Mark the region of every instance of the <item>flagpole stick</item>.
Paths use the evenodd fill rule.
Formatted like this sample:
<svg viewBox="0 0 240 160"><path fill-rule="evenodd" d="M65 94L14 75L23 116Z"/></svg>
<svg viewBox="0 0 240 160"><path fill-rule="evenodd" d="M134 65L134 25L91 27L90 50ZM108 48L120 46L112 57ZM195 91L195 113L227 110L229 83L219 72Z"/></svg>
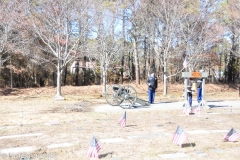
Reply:
<svg viewBox="0 0 240 160"><path fill-rule="evenodd" d="M229 140L225 140L225 137L226 135L221 134L222 137L224 137L223 140L223 142L227 142Z"/></svg>
<svg viewBox="0 0 240 160"><path fill-rule="evenodd" d="M186 138L191 146L193 149L193 147L191 143L188 139L189 138Z"/></svg>

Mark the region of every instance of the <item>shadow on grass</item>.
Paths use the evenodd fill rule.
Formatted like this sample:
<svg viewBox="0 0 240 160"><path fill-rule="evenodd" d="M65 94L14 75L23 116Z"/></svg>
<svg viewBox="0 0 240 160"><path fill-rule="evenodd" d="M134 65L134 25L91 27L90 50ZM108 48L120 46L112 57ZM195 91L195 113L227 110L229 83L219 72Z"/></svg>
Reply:
<svg viewBox="0 0 240 160"><path fill-rule="evenodd" d="M140 104L141 105L136 105L132 106L131 110L132 109L145 108L151 108L151 105L158 104L165 104L179 102L177 101L168 101L164 102L155 102L152 104L146 105L142 105ZM136 103L138 104L140 103Z"/></svg>
<svg viewBox="0 0 240 160"><path fill-rule="evenodd" d="M127 125L124 127L131 127L136 126L138 125Z"/></svg>
<svg viewBox="0 0 240 160"><path fill-rule="evenodd" d="M161 102L157 102L153 104L160 104L167 103L171 103L180 102L178 101L165 101Z"/></svg>
<svg viewBox="0 0 240 160"><path fill-rule="evenodd" d="M161 127L165 125L156 125L157 127Z"/></svg>
<svg viewBox="0 0 240 160"><path fill-rule="evenodd" d="M132 109L145 108L150 108L150 106L138 105L139 106L134 106L130 109Z"/></svg>
<svg viewBox="0 0 240 160"><path fill-rule="evenodd" d="M206 102L222 102L224 100L209 100Z"/></svg>
<svg viewBox="0 0 240 160"><path fill-rule="evenodd" d="M194 143L185 143L181 145L182 148L191 147L195 147L197 145Z"/></svg>
<svg viewBox="0 0 240 160"><path fill-rule="evenodd" d="M233 141L223 140L223 142L235 143L240 141L235 140L237 141Z"/></svg>
<svg viewBox="0 0 240 160"><path fill-rule="evenodd" d="M112 157L113 152L107 152L109 153L101 154L99 155L99 159L107 157L109 155Z"/></svg>
<svg viewBox="0 0 240 160"><path fill-rule="evenodd" d="M9 95L16 95L18 94L13 94L14 91L18 91L15 89L4 89L6 90L2 91L2 94L6 96Z"/></svg>
<svg viewBox="0 0 240 160"><path fill-rule="evenodd" d="M233 107L229 105L220 105L222 106L216 105L207 105L211 108L215 108L228 107Z"/></svg>

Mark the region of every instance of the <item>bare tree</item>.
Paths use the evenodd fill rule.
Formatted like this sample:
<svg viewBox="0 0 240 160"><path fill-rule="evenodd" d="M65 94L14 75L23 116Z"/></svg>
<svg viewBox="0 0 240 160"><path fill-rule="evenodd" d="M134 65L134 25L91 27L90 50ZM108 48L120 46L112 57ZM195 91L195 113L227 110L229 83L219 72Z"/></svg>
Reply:
<svg viewBox="0 0 240 160"><path fill-rule="evenodd" d="M28 43L21 43L26 40L22 39L25 38L24 35L24 30L21 29L20 25L18 25L14 18L15 17L18 15L22 14L21 13L17 13L18 9L13 7L17 6L14 4L16 3L5 2L1 2L0 5L1 12L0 19L0 76L1 74L1 70L3 63L10 59L10 54L8 53L13 53L20 52L20 50L24 48L27 44Z"/></svg>
<svg viewBox="0 0 240 160"><path fill-rule="evenodd" d="M12 89L13 85L13 73L16 71L21 71L21 72L26 69L22 69L18 64L18 66L14 66L13 58L11 58L14 54L18 54L14 57L18 57L19 53L25 55L29 53L29 47L31 43L32 39L32 38L28 31L22 26L20 22L25 20L23 16L25 12L22 9L22 7L21 2L16 1L12 0L14 1L5 1L0 3L1 12L2 12L0 16L0 75L1 73L1 69L3 64L8 61L8 65L5 67L10 69L10 86ZM24 57L19 56L22 58Z"/></svg>
<svg viewBox="0 0 240 160"><path fill-rule="evenodd" d="M93 26L92 31L96 37L93 37L91 41L88 44L89 55L90 59L95 58L99 64L98 68L99 67L101 71L102 84L103 86L102 93L104 96L106 92L107 76L107 71L112 67L120 62L122 55L123 40L119 39L120 33L116 30L113 29L116 28L116 18L119 16L117 10L118 3L109 3L112 5L108 5L103 1L99 1L94 3L94 7ZM113 9L115 10L113 13Z"/></svg>
<svg viewBox="0 0 240 160"><path fill-rule="evenodd" d="M240 38L240 15L239 17L240 11L240 1L238 0L230 0L228 1L224 1L221 9L219 13L220 13L218 19L221 24L225 27L225 37L224 35L225 42L229 42L229 45L224 44L220 46L222 52L226 51L229 53L228 56L229 58L225 59L228 60L228 61L226 73L225 73L228 80L228 82L235 82L236 78L239 78L240 73L239 71L240 67L239 66L240 50L239 46Z"/></svg>
<svg viewBox="0 0 240 160"><path fill-rule="evenodd" d="M143 30L142 21L142 16L140 8L140 1L138 0L131 0L129 1L129 5L130 11L131 13L129 17L129 21L131 22L132 27L129 31L130 35L132 38L132 48L134 56L135 73L136 83L136 84L140 84L140 65L139 46L139 42L142 36L142 28Z"/></svg>
<svg viewBox="0 0 240 160"><path fill-rule="evenodd" d="M180 21L179 12L179 4L182 4L177 0L171 1L167 1L166 0L162 1L158 1L152 2L150 3L149 1L145 2L145 7L149 7L152 8L147 10L146 14L149 14L149 10L153 11L151 12L152 17L148 19L146 19L145 24L146 30L150 28L155 31L154 36L149 36L149 41L150 41L155 52L157 57L160 61L160 65L162 65L164 79L163 77L164 83L164 94L167 94L167 80L168 76L167 69L168 61L170 57L171 49L172 48L176 38L179 26L179 19ZM149 24L153 25L154 26L149 26ZM142 5L144 9L144 4L142 4Z"/></svg>
<svg viewBox="0 0 240 160"><path fill-rule="evenodd" d="M43 52L43 56L41 56L41 60L52 64L56 67L57 73L57 91L55 99L63 99L61 91L61 77L64 67L75 58L76 58L79 53L79 42L81 38L81 35L85 35L86 31L82 30L80 32L75 30L78 28L78 20L85 17L87 14L87 3L83 1L65 0L58 1L52 0L46 1L30 1L26 4L29 23L32 25L34 33L36 33L37 41L39 46Z"/></svg>
<svg viewBox="0 0 240 160"><path fill-rule="evenodd" d="M4 58L3 59L4 54L8 53L7 52L8 38L9 36L11 28L12 29L11 25L12 26L11 20L9 19L8 12L5 11L7 10L5 10L7 6L7 4L3 2L4 3L0 3L0 8L2 12L0 16L0 76L1 74L1 69L4 62L8 60L9 56L8 56Z"/></svg>
<svg viewBox="0 0 240 160"><path fill-rule="evenodd" d="M159 65L161 65L163 69L164 93L162 94L167 94L167 79L178 74L183 70L183 66L177 69L174 74L169 72L169 66L176 64L176 59L179 59L183 61L186 56L189 60L189 66L192 71L196 69L196 65L199 64L198 57L201 57L201 53L207 52L216 41L216 37L220 34L216 30L215 23L211 22L213 12L210 11L213 3L209 3L202 7L202 2L197 3L192 1L183 1L179 0L167 1L168 0L160 1L151 1L146 0L142 5L143 8L150 7L151 13L150 11L151 17L145 20L145 27L150 28L155 31L154 34L156 36L149 36L149 39L152 45L157 57L160 61ZM149 16L149 12L145 12L145 16Z"/></svg>

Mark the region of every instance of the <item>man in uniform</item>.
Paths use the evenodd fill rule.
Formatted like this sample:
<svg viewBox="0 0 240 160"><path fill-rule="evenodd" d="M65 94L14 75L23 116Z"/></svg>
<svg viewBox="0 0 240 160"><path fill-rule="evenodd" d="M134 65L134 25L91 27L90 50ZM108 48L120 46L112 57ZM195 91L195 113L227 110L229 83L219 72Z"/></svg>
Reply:
<svg viewBox="0 0 240 160"><path fill-rule="evenodd" d="M198 79L197 82L197 89L198 87L197 92L197 100L199 104L202 100L202 79Z"/></svg>
<svg viewBox="0 0 240 160"><path fill-rule="evenodd" d="M152 104L154 103L155 93L155 92L157 88L158 83L157 81L157 77L156 77L154 72L152 71L150 76L148 78L146 84L147 82L148 88L148 101L151 105Z"/></svg>

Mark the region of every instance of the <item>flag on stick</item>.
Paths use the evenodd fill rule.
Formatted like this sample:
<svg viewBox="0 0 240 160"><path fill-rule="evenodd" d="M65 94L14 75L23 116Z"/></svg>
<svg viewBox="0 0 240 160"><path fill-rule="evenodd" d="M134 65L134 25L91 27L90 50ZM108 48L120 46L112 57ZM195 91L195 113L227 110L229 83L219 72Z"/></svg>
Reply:
<svg viewBox="0 0 240 160"><path fill-rule="evenodd" d="M191 110L190 107L186 107L188 108L184 107L183 113L187 115L189 115Z"/></svg>
<svg viewBox="0 0 240 160"><path fill-rule="evenodd" d="M87 157L99 158L98 157L98 152L101 148L101 145L100 145L95 137L93 137L91 143L90 147L89 148L87 153Z"/></svg>
<svg viewBox="0 0 240 160"><path fill-rule="evenodd" d="M232 128L224 137L224 140L227 141L233 142L238 138L239 138L240 135Z"/></svg>
<svg viewBox="0 0 240 160"><path fill-rule="evenodd" d="M183 67L186 68L187 68L188 63L187 65L187 61L186 57L183 63Z"/></svg>
<svg viewBox="0 0 240 160"><path fill-rule="evenodd" d="M187 137L187 136L184 132L180 126L178 126L173 138L172 141L174 143L181 146L183 142Z"/></svg>
<svg viewBox="0 0 240 160"><path fill-rule="evenodd" d="M120 119L118 123L121 127L125 127L126 125L126 111L125 111Z"/></svg>
<svg viewBox="0 0 240 160"><path fill-rule="evenodd" d="M188 101L185 101L184 106L183 112L184 114L189 115L190 113L191 108Z"/></svg>
<svg viewBox="0 0 240 160"><path fill-rule="evenodd" d="M198 104L197 108L196 108L194 113L196 113L194 114L200 116L200 104Z"/></svg>

